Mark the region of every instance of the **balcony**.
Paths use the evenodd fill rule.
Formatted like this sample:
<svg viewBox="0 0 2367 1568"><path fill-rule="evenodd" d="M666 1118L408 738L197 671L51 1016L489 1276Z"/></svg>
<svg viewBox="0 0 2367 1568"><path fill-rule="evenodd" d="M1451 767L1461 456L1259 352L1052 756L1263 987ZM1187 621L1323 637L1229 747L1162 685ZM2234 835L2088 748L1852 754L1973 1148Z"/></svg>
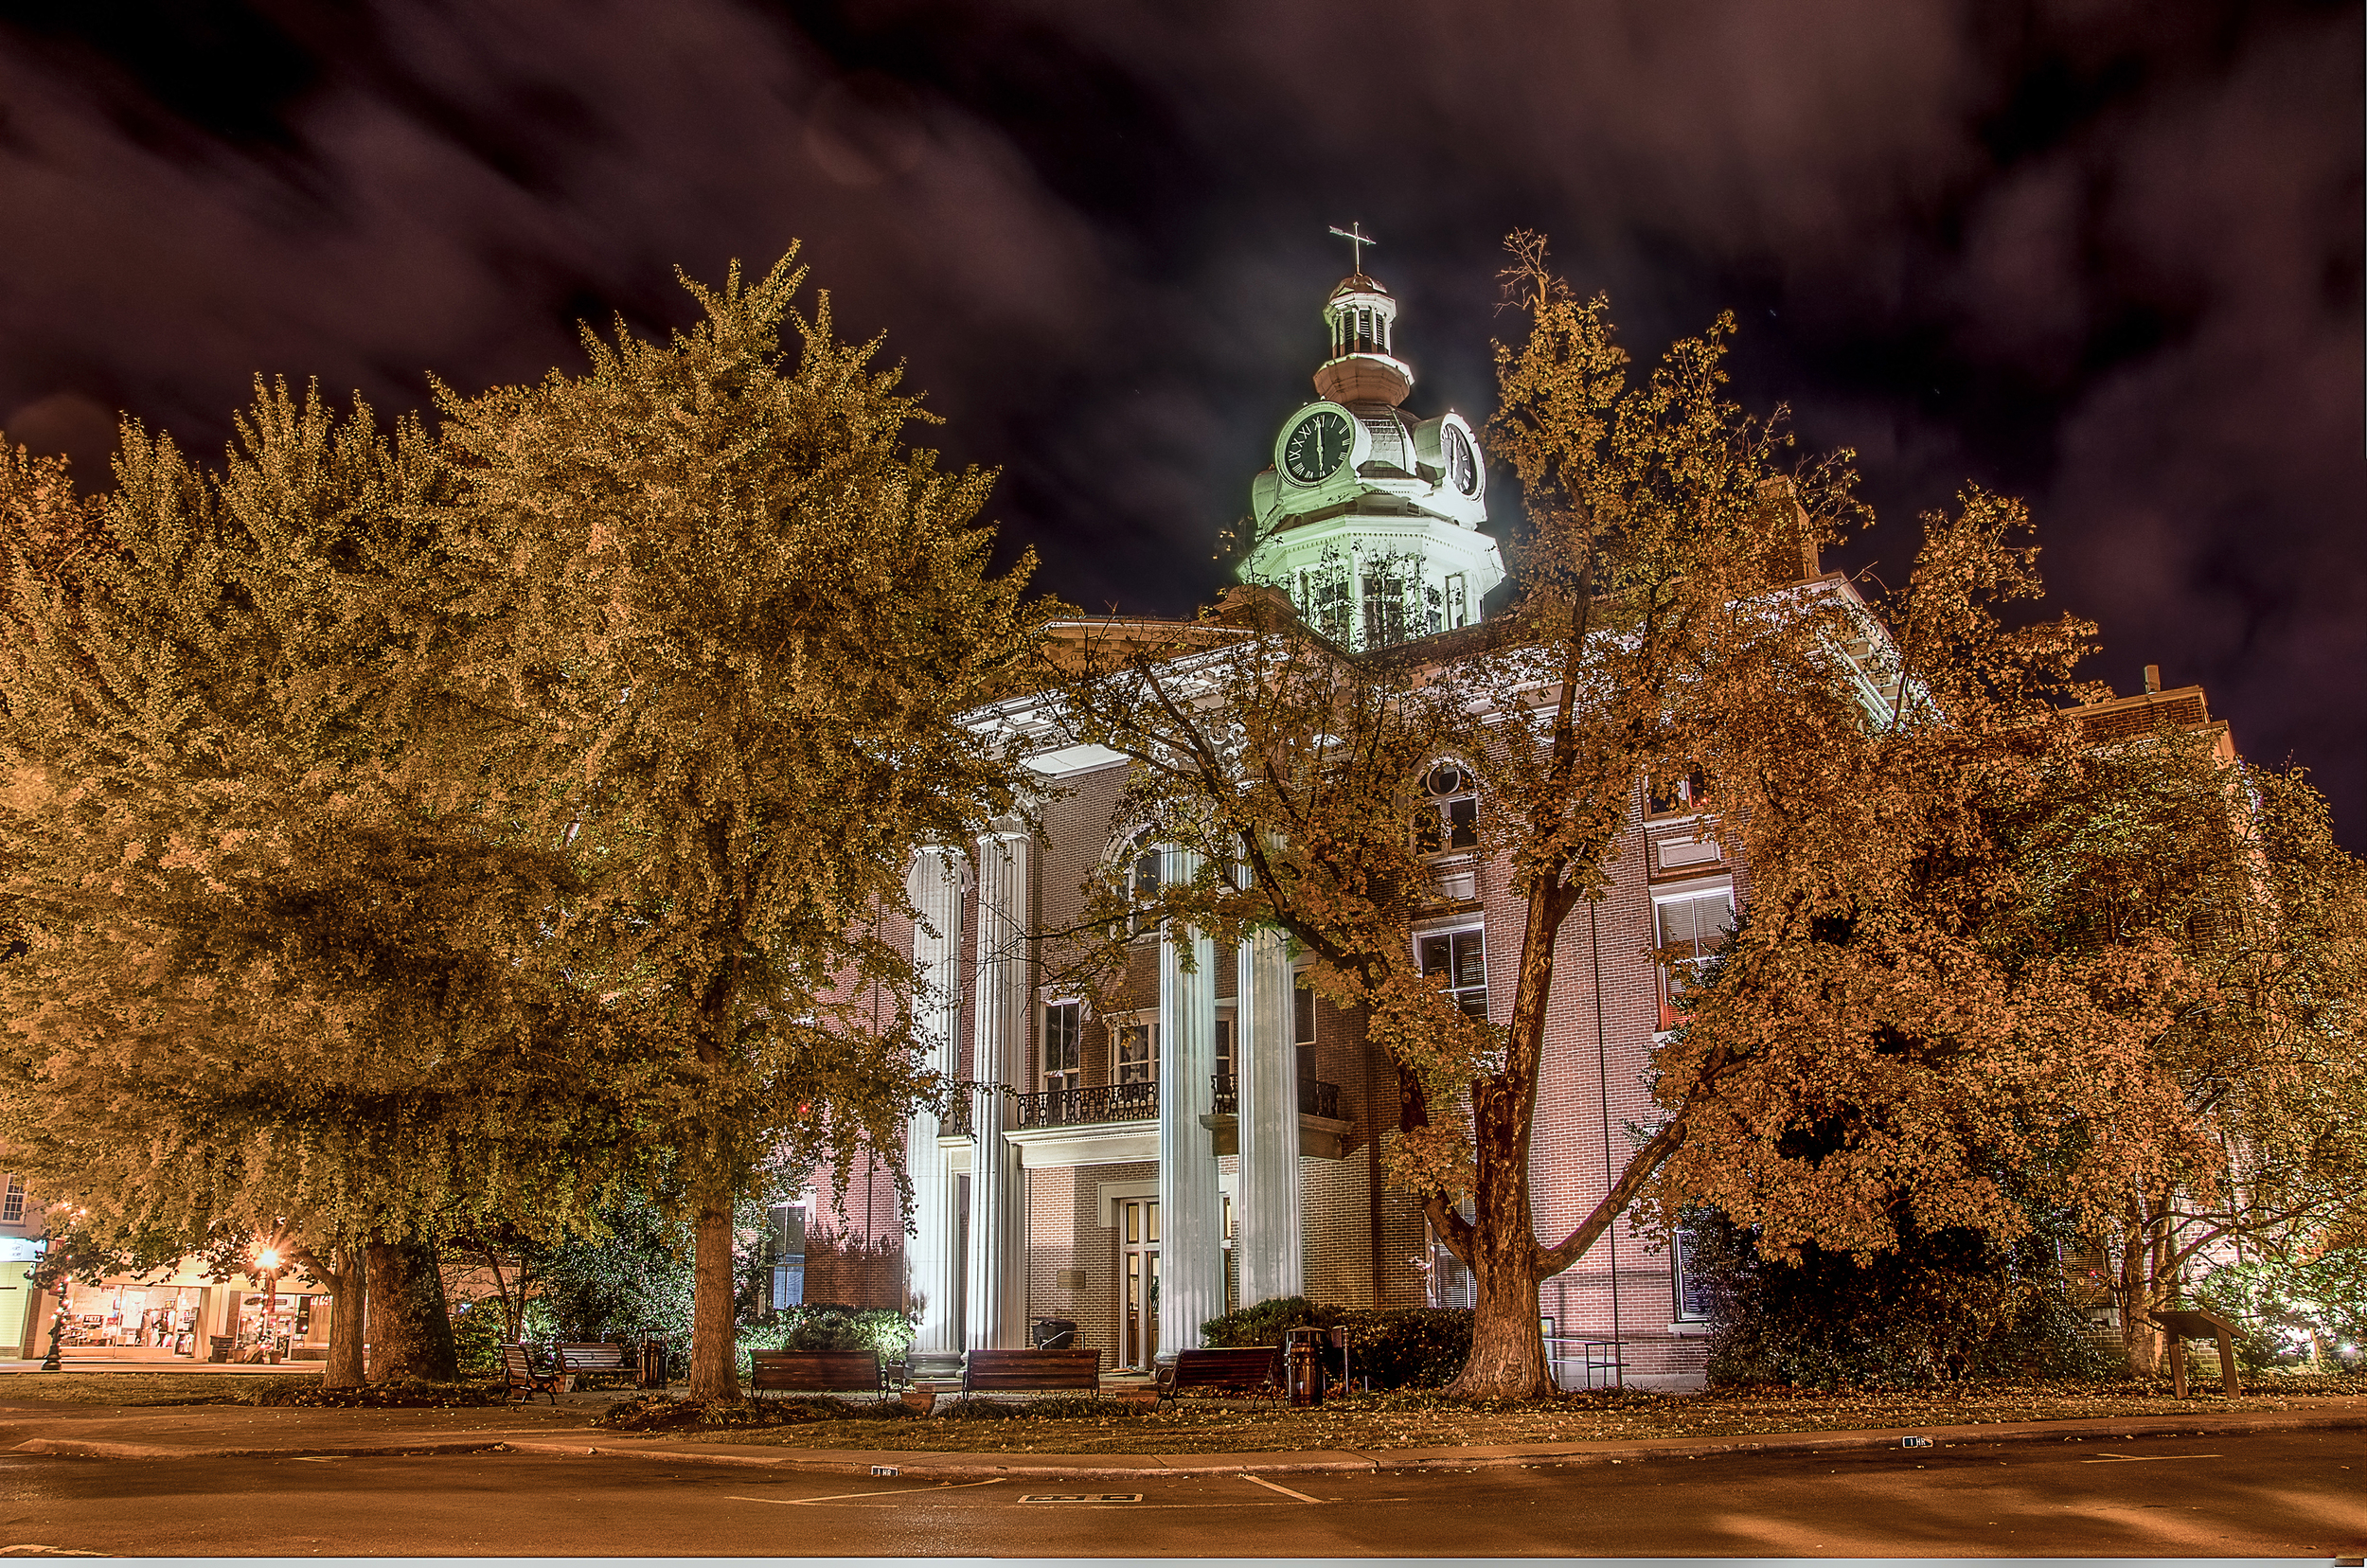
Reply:
<svg viewBox="0 0 2367 1568"><path fill-rule="evenodd" d="M973 1132L973 1092L979 1086L970 1082L962 1082L955 1085L956 1094L946 1108L938 1122L938 1136L943 1137L970 1137Z"/></svg>
<svg viewBox="0 0 2367 1568"><path fill-rule="evenodd" d="M1339 1120L1340 1087L1335 1084L1310 1079L1302 1079L1297 1083L1299 1114L1328 1120ZM1238 1099L1237 1083L1233 1076L1213 1075L1213 1112L1219 1116L1237 1116Z"/></svg>
<svg viewBox="0 0 2367 1568"><path fill-rule="evenodd" d="M1350 1144L1355 1124L1340 1114L1340 1086L1312 1079L1302 1079L1297 1083L1299 1149L1302 1153L1315 1158L1335 1159L1344 1157ZM1212 1136L1212 1151L1219 1155L1233 1154L1238 1151L1238 1095L1237 1079L1228 1075L1212 1075L1212 1113L1200 1118Z"/></svg>
<svg viewBox="0 0 2367 1568"><path fill-rule="evenodd" d="M1089 1124L1156 1120L1159 1112L1156 1082L1140 1082L1087 1087L1010 1096L1017 1129Z"/></svg>

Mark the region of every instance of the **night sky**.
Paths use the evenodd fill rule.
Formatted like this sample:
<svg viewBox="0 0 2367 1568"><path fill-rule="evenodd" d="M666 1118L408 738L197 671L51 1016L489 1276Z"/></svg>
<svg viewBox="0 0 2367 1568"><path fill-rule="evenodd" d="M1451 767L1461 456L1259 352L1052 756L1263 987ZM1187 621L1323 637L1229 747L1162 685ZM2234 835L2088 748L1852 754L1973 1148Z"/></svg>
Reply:
<svg viewBox="0 0 2367 1568"><path fill-rule="evenodd" d="M1348 259L1325 228L1360 220L1381 242L1367 265L1400 299L1397 347L1420 375L1410 407L1488 413L1501 241L1517 225L1543 230L1575 286L1605 292L1640 359L1731 308L1740 320L1735 387L1755 410L1788 401L1806 446L1854 446L1884 526L1845 558L1896 580L1913 552L1912 518L1973 479L2032 501L2056 604L2100 620L2107 650L2089 672L2130 692L2150 661L2172 686L2199 681L2252 757L2310 765L2352 848L2367 847L2367 410L2362 410L2362 21L2358 6L1884 0L1483 4L751 5L721 0L133 6L0 3L0 430L102 464L119 407L212 454L257 370L362 392L384 413L423 405L429 371L465 391L581 364L573 323L622 313L641 331L689 319L672 267L713 280L733 257L760 269L798 238L847 335L879 332L950 424L928 437L952 458L1003 467L992 515L1043 557L1041 585L1094 609L1186 614L1221 586L1213 548L1323 350L1317 309Z"/></svg>

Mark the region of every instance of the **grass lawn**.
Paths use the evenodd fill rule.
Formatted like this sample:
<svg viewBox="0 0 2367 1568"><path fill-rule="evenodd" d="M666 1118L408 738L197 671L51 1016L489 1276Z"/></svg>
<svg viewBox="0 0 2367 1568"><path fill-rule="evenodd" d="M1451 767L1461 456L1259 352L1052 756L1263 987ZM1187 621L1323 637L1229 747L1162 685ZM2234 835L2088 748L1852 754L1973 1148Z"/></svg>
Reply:
<svg viewBox="0 0 2367 1568"><path fill-rule="evenodd" d="M34 1373L0 1373L0 1403L23 1400L125 1406L259 1403L258 1396L318 1385L321 1374L157 1372Z"/></svg>
<svg viewBox="0 0 2367 1568"><path fill-rule="evenodd" d="M2287 1409L2296 1398L2346 1397L2367 1400L2367 1377L2252 1378L2236 1399L2213 1390L2178 1401L2167 1381L1986 1385L1937 1392L1854 1392L1828 1394L1778 1390L1682 1395L1603 1393L1569 1396L1530 1405L1460 1406L1417 1392L1353 1397L1315 1410L1273 1410L1263 1403L1187 1399L1158 1413L1074 1418L950 1419L945 1417L803 1421L774 1426L667 1432L666 1438L832 1449L1079 1453L1270 1452L1340 1449L1386 1450L1950 1425Z"/></svg>

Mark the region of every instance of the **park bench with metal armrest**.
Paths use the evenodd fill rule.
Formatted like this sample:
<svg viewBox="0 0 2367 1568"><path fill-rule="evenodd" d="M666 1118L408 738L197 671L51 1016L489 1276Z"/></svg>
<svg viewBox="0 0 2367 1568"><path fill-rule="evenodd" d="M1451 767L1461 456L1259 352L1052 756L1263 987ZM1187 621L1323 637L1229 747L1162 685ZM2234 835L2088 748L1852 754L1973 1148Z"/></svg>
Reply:
<svg viewBox="0 0 2367 1568"><path fill-rule="evenodd" d="M522 1345L509 1345L502 1346L506 1384L504 1401L528 1403L535 1393L542 1393L547 1397L555 1408L559 1382L558 1375L542 1373L535 1370L529 1351Z"/></svg>
<svg viewBox="0 0 2367 1568"><path fill-rule="evenodd" d="M1100 1351L1086 1349L972 1349L967 1353L963 1373L964 1395L988 1392L1099 1391Z"/></svg>
<svg viewBox="0 0 2367 1568"><path fill-rule="evenodd" d="M1159 1366L1154 1383L1162 1404L1186 1392L1207 1392L1278 1399L1282 1392L1278 1347L1182 1349L1173 1362Z"/></svg>
<svg viewBox="0 0 2367 1568"><path fill-rule="evenodd" d="M750 1384L751 1393L863 1393L881 1398L885 1393L879 1359L873 1351L815 1351L753 1350Z"/></svg>

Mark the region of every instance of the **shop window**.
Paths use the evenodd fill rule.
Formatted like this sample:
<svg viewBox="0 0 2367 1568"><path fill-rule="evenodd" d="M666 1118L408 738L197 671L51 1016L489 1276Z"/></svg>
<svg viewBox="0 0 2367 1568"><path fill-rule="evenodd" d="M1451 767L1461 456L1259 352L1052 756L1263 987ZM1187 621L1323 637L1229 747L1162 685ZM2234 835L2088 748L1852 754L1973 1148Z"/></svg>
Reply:
<svg viewBox="0 0 2367 1568"><path fill-rule="evenodd" d="M1077 1089L1081 1083L1082 1005L1073 1001L1051 1004L1045 1007L1041 1053L1042 1062L1042 1087L1047 1093Z"/></svg>
<svg viewBox="0 0 2367 1568"><path fill-rule="evenodd" d="M0 1223L17 1224L23 1221L26 1198L25 1186L21 1177L11 1174L7 1179L5 1195L0 1197Z"/></svg>
<svg viewBox="0 0 2367 1568"><path fill-rule="evenodd" d="M1155 1025L1148 1022L1119 1023L1112 1033L1112 1082L1118 1084L1148 1084L1155 1080L1156 1069Z"/></svg>
<svg viewBox="0 0 2367 1568"><path fill-rule="evenodd" d="M1427 854L1476 848L1477 845L1477 782L1468 772L1454 762L1442 762L1433 768L1423 780L1425 799L1417 812L1415 842L1418 852Z"/></svg>
<svg viewBox="0 0 2367 1568"><path fill-rule="evenodd" d="M1468 1016L1485 1021L1487 1016L1487 989L1482 929L1475 927L1460 931L1422 934L1415 942L1420 971L1425 977L1443 976L1449 994Z"/></svg>
<svg viewBox="0 0 2367 1568"><path fill-rule="evenodd" d="M1698 982L1701 971L1731 935L1734 914L1731 885L1661 898L1655 907L1659 949L1663 951L1661 1029L1676 1028L1685 1015L1684 992Z"/></svg>

